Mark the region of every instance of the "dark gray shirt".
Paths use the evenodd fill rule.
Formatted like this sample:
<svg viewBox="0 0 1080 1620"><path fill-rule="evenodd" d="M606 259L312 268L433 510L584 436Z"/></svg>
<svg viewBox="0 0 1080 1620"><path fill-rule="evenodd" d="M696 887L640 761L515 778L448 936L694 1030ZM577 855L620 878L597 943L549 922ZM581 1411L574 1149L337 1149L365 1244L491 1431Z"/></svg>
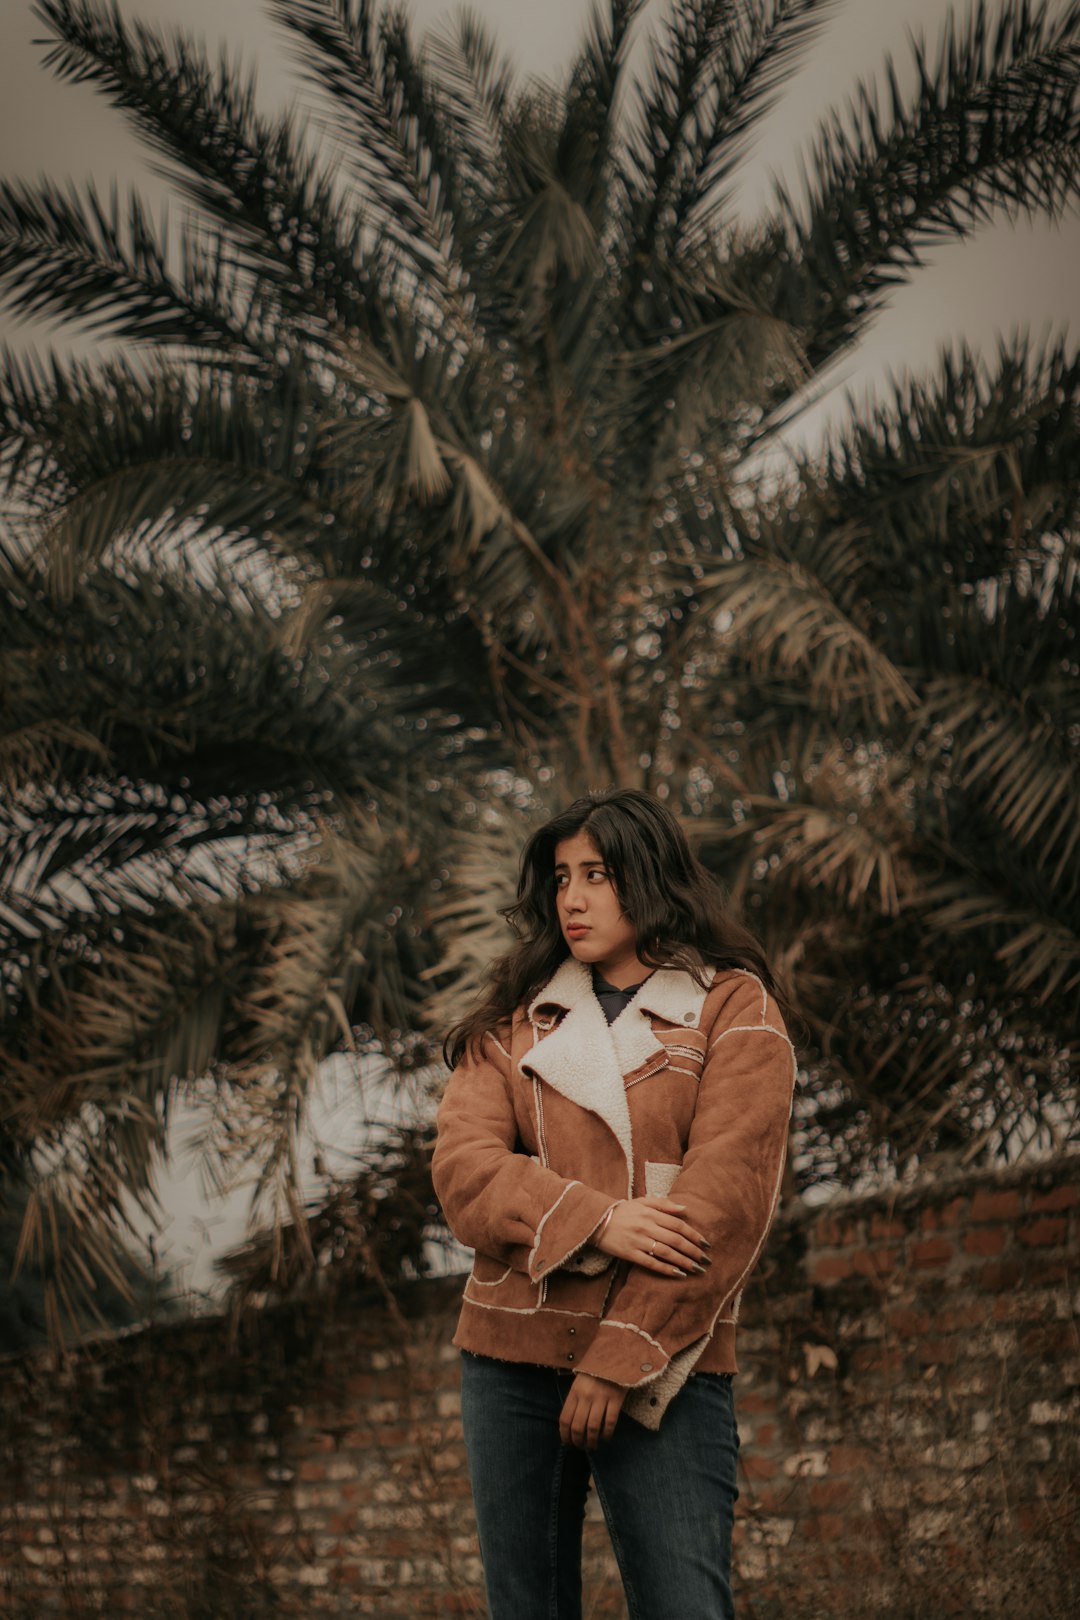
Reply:
<svg viewBox="0 0 1080 1620"><path fill-rule="evenodd" d="M592 980L594 993L599 1001L609 1025L613 1023L650 975L635 984L622 989L616 987L607 982L594 966L592 970Z"/></svg>

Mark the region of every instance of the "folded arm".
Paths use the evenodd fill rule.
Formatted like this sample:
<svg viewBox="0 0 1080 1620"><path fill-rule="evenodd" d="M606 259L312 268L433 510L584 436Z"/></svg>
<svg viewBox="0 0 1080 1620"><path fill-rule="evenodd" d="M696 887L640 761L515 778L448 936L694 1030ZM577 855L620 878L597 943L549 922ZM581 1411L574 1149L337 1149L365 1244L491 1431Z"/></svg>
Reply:
<svg viewBox="0 0 1080 1620"><path fill-rule="evenodd" d="M433 1182L453 1235L461 1242L539 1281L577 1256L615 1201L608 1195L561 1176L518 1148L519 1134L508 1085L510 1058L493 1036L486 1036L480 1053L467 1058L452 1072L437 1116L437 1138L433 1161Z"/></svg>

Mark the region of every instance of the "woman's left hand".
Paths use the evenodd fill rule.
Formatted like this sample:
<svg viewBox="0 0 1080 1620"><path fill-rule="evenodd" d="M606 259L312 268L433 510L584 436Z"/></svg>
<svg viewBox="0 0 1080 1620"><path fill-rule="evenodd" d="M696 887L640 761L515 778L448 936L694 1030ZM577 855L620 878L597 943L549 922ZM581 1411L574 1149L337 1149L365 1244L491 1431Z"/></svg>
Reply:
<svg viewBox="0 0 1080 1620"><path fill-rule="evenodd" d="M609 1439L613 1433L628 1391L623 1387L580 1372L574 1379L560 1415L560 1437L563 1444L593 1451L601 1441Z"/></svg>

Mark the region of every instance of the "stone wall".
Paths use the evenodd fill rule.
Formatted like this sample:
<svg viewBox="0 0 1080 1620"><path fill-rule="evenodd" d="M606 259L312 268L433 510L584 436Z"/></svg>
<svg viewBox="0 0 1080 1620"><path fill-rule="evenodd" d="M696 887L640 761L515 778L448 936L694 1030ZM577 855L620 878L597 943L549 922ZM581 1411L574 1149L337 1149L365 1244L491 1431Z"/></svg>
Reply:
<svg viewBox="0 0 1080 1620"><path fill-rule="evenodd" d="M744 1303L736 1397L742 1441L736 1568L740 1620L923 1619L949 1615L1065 1620L1080 1611L1080 1339L1077 1332L1080 1156L785 1213ZM46 1355L4 1362L0 1388L0 1614L18 1620L136 1613L143 1620L250 1620L370 1615L395 1620L484 1613L458 1422L456 1353L448 1346L458 1285L418 1284L399 1312L340 1298L304 1314L264 1313L231 1344L215 1321L151 1328L89 1347L58 1370ZM586 1532L589 1615L625 1613L602 1523L591 1510Z"/></svg>

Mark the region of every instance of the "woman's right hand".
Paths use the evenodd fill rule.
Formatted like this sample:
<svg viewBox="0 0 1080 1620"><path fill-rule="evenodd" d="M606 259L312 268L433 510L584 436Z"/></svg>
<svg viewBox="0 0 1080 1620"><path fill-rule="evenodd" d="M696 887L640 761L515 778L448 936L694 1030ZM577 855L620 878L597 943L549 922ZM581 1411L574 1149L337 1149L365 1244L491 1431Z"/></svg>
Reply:
<svg viewBox="0 0 1080 1620"><path fill-rule="evenodd" d="M707 1240L683 1218L685 1207L668 1198L649 1195L621 1201L615 1205L600 1235L591 1241L603 1252L634 1263L661 1275L685 1276L692 1270L701 1271L710 1263Z"/></svg>

